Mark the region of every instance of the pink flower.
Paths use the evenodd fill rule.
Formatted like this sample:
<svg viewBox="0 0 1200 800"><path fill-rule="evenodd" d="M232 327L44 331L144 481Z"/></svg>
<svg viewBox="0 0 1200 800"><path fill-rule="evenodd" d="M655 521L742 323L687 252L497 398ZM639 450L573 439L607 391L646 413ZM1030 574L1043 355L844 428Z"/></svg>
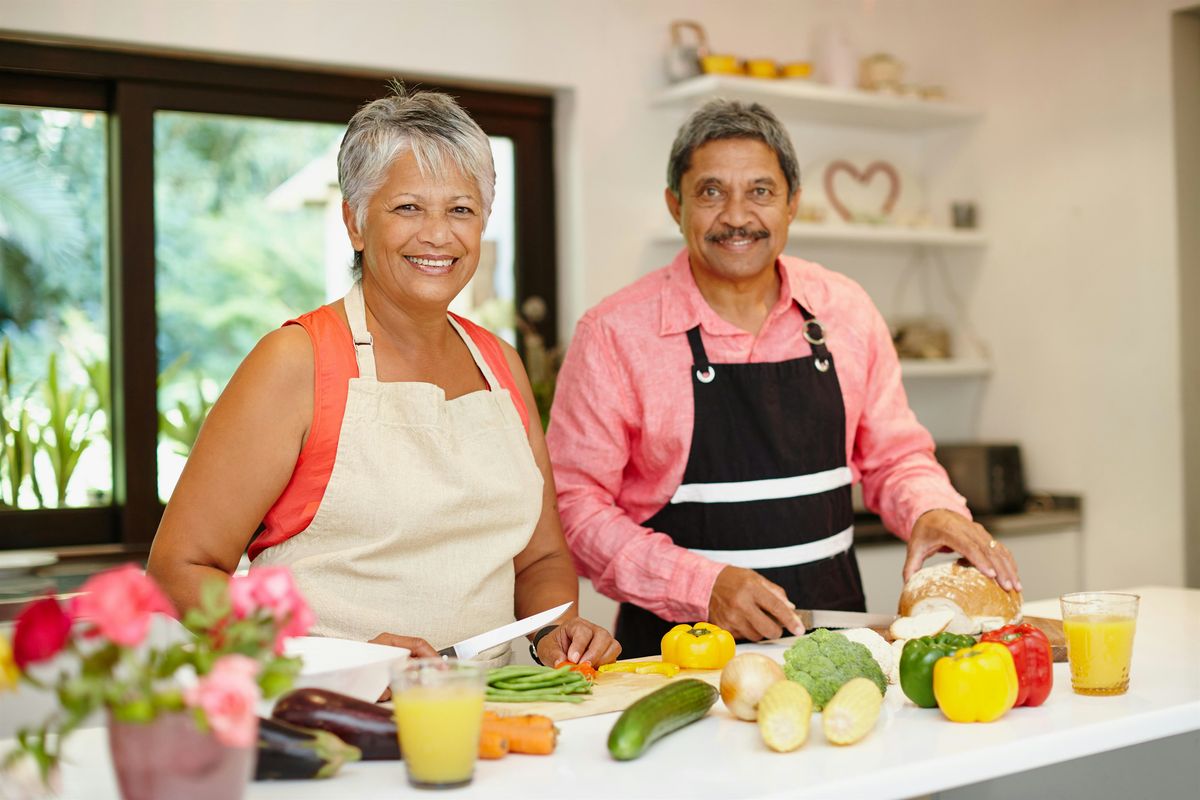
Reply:
<svg viewBox="0 0 1200 800"><path fill-rule="evenodd" d="M50 659L62 650L70 635L72 621L54 597L46 597L32 602L23 609L17 618L12 642L13 660L22 671L29 665Z"/></svg>
<svg viewBox="0 0 1200 800"><path fill-rule="evenodd" d="M154 581L133 563L102 572L89 578L79 590L84 593L72 600L72 615L92 622L100 635L119 645L131 647L140 644L146 636L153 612L176 616L173 606Z"/></svg>
<svg viewBox="0 0 1200 800"><path fill-rule="evenodd" d="M230 594L235 616L244 619L262 609L267 610L281 627L275 643L275 653L283 653L283 640L289 637L306 635L316 618L297 588L290 572L286 567L264 567L250 570L245 576L236 576L231 580Z"/></svg>
<svg viewBox="0 0 1200 800"><path fill-rule="evenodd" d="M256 680L259 667L257 662L246 656L231 654L218 659L210 672L185 691L184 700L188 706L202 710L218 741L227 746L245 748L255 744L257 732L256 706L261 696Z"/></svg>

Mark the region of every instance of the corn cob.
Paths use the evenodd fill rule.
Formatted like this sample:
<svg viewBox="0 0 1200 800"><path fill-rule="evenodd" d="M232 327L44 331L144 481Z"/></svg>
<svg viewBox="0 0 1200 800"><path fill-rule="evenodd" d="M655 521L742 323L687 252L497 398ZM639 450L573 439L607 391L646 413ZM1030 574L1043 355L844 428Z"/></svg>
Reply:
<svg viewBox="0 0 1200 800"><path fill-rule="evenodd" d="M823 709L823 729L827 740L834 745L848 745L858 742L870 732L880 716L883 698L878 688L871 680L860 677L845 683Z"/></svg>
<svg viewBox="0 0 1200 800"><path fill-rule="evenodd" d="M789 752L803 745L808 735L813 705L812 697L802 685L786 679L772 684L763 695L758 705L758 723L762 739L769 748L778 752Z"/></svg>

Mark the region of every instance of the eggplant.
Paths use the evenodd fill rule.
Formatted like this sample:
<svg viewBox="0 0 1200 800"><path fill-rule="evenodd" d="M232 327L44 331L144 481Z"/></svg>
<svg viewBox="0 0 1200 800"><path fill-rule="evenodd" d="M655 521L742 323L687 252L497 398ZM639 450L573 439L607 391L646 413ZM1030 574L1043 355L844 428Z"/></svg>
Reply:
<svg viewBox="0 0 1200 800"><path fill-rule="evenodd" d="M254 777L255 781L325 778L334 776L344 763L360 760L360 750L325 731L305 729L280 720L259 718L257 756Z"/></svg>
<svg viewBox="0 0 1200 800"><path fill-rule="evenodd" d="M396 760L401 758L397 729L390 709L327 690L315 688L301 688L286 694L277 701L272 712L273 717L300 727L328 732L360 750L363 760Z"/></svg>

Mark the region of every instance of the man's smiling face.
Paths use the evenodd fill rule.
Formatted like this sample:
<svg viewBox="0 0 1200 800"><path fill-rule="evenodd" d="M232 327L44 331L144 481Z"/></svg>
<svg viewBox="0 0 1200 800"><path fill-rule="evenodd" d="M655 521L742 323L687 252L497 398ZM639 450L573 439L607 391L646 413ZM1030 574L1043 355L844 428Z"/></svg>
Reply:
<svg viewBox="0 0 1200 800"><path fill-rule="evenodd" d="M754 277L773 266L786 245L788 228L798 208L799 192L789 199L787 180L771 147L758 139L734 138L709 141L693 152L689 169L682 175L678 199L668 188L666 195L668 206L684 235L693 269L702 269L714 278L740 282Z"/></svg>

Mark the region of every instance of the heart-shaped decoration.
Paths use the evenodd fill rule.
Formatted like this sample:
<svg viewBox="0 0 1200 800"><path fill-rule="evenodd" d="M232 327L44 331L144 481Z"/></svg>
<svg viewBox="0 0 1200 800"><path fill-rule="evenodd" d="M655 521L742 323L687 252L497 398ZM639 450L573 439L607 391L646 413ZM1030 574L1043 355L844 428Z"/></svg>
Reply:
<svg viewBox="0 0 1200 800"><path fill-rule="evenodd" d="M866 185L877 175L882 174L889 182L888 191L882 207L882 215L890 215L899 197L901 184L898 172L889 162L876 161L869 164L865 170L859 171L856 166L846 160L836 160L829 164L824 173L823 179L826 195L830 203L845 222L853 222L853 214L837 196L834 178L840 172L845 172L859 184Z"/></svg>

